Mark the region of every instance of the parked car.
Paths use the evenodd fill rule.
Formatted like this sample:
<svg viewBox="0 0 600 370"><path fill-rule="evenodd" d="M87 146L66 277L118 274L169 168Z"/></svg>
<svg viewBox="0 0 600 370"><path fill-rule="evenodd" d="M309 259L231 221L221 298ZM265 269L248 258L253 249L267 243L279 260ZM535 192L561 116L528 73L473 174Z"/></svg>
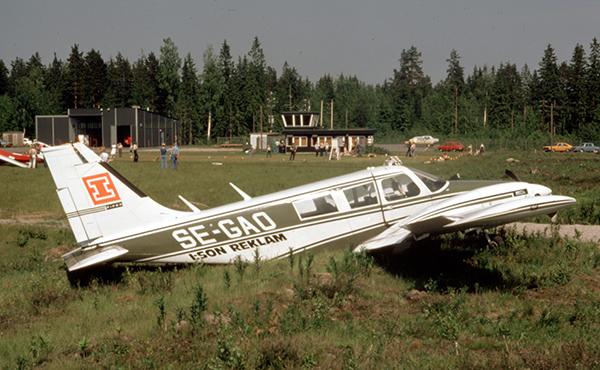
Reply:
<svg viewBox="0 0 600 370"><path fill-rule="evenodd" d="M433 145L440 141L438 139L428 135L424 135L426 136L418 136L414 137L407 141L405 141L405 144L410 144L414 143L417 145Z"/></svg>
<svg viewBox="0 0 600 370"><path fill-rule="evenodd" d="M449 152L450 151L458 151L462 152L464 150L464 146L459 142L446 142L446 144L445 145L441 145L437 148L441 151Z"/></svg>
<svg viewBox="0 0 600 370"><path fill-rule="evenodd" d="M12 144L5 141L1 139L0 140L0 146L3 147L11 147L12 145Z"/></svg>
<svg viewBox="0 0 600 370"><path fill-rule="evenodd" d="M556 152L567 152L571 150L572 148L573 147L569 144L564 142L559 142L554 145L550 146L544 146L543 149L547 152L551 152L549 151Z"/></svg>
<svg viewBox="0 0 600 370"><path fill-rule="evenodd" d="M590 152L597 153L600 151L600 147L599 147L594 144L590 142L584 142L577 146L574 146L570 149L574 152Z"/></svg>

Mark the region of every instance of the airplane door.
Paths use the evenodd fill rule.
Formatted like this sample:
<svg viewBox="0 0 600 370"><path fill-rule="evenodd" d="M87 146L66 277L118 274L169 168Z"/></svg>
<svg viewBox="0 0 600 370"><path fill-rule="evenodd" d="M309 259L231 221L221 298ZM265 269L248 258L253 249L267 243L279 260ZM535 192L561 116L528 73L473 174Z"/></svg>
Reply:
<svg viewBox="0 0 600 370"><path fill-rule="evenodd" d="M427 190L421 188L409 175L402 173L384 179L378 180L378 184L382 202L382 206L384 221L390 225L410 216L427 207L431 204L429 193Z"/></svg>

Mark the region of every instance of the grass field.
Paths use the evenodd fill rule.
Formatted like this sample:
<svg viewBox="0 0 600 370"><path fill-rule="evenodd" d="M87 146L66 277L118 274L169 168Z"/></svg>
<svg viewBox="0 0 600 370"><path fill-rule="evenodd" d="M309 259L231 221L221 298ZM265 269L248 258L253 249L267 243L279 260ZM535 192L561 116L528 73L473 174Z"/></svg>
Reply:
<svg viewBox="0 0 600 370"><path fill-rule="evenodd" d="M238 262L228 266L110 266L105 280L94 280L88 287L71 287L60 256L73 248L74 239L68 227L48 169L27 170L0 165L0 288L0 369L162 368L251 369L285 368L346 369L577 369L600 368L600 286L598 245L560 237L551 226L549 239L536 234L520 235L511 229L499 229L506 242L504 249L484 250L477 236L451 235L424 242L402 257L356 255L345 251L298 255L280 261L268 262L255 255L256 264ZM340 162L301 153L293 163L284 154L265 159L264 154L188 151L183 150L179 170L162 170L154 152L142 152L139 164L124 158L111 164L149 196L168 207L186 209L177 194L205 209L242 199L227 183L234 183L252 197L381 164L385 158L343 158ZM599 195L600 155L573 153L491 152L484 157L457 156L449 162L429 162L429 155L401 159L408 165L447 178L459 172L462 179L503 179L506 167L525 181L544 184L559 194L577 197L577 204L559 214L559 223L600 224Z"/></svg>

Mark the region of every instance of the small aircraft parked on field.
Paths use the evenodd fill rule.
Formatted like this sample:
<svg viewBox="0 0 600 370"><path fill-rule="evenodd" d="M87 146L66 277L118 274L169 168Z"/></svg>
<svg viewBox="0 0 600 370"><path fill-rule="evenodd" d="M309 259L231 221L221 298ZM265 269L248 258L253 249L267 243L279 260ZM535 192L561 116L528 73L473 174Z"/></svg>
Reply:
<svg viewBox="0 0 600 370"><path fill-rule="evenodd" d="M252 260L257 250L262 259L282 258L291 254L325 246L357 244L355 251L391 251L406 247L413 241L440 234L466 230L480 231L503 224L543 214L552 215L576 202L570 197L553 195L550 189L544 186L522 182L476 181L448 181L424 172L399 165L376 167L266 195L252 198L231 184L244 200L235 203L201 211L180 196L191 212L171 210L156 203L99 158L95 153L81 143L45 148L43 152L57 187L57 192L77 241L81 247L63 256L70 272L114 262L157 263L229 263L238 256L246 260Z"/></svg>
<svg viewBox="0 0 600 370"><path fill-rule="evenodd" d="M28 155L24 154L12 153L2 150L0 150L0 164L5 163L24 168L28 168L29 166L28 164L32 158ZM42 163L43 161L42 157L38 156L35 160L39 163Z"/></svg>

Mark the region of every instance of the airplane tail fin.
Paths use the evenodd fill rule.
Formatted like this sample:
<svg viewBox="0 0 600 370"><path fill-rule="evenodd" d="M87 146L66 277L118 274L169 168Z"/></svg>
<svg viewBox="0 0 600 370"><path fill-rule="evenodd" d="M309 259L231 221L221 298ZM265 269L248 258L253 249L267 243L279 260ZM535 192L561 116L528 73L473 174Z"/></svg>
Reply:
<svg viewBox="0 0 600 370"><path fill-rule="evenodd" d="M172 210L162 206L154 201L127 180L109 165L101 162L99 157L91 150L80 142L73 145L67 145L44 148L43 152L47 163L57 187L57 193L78 243L84 246L92 245L100 238L105 237L149 225L155 222L173 220L186 213Z"/></svg>

